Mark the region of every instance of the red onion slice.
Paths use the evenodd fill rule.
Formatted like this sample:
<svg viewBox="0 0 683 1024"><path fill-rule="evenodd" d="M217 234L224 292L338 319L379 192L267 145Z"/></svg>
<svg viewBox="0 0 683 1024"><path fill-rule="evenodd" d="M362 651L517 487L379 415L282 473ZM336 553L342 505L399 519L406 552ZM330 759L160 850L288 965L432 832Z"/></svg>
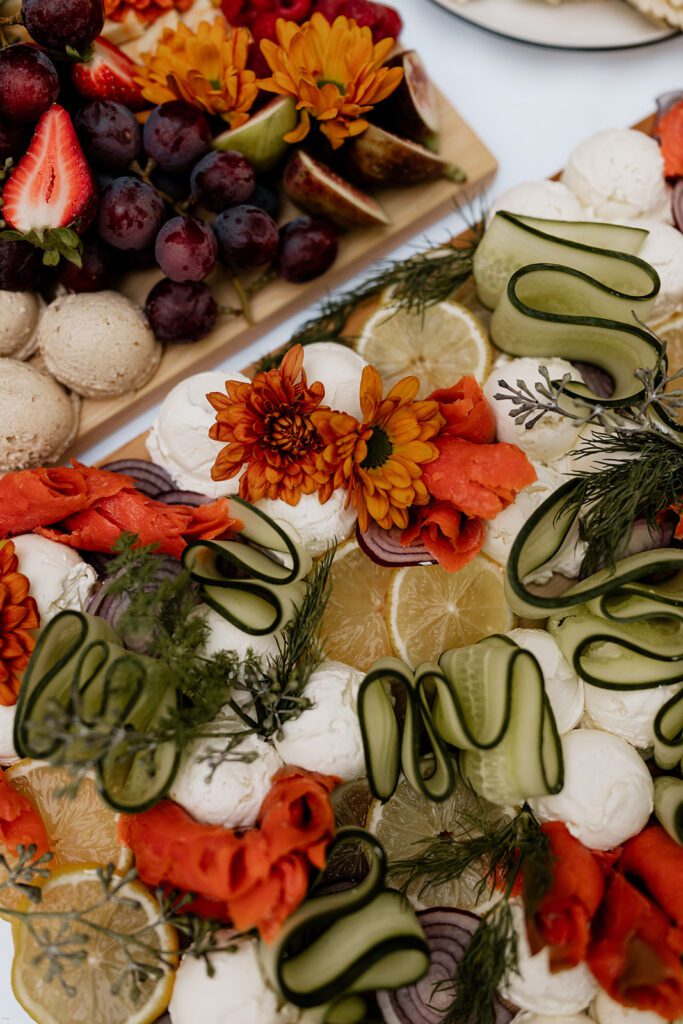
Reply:
<svg viewBox="0 0 683 1024"><path fill-rule="evenodd" d="M436 561L427 549L418 541L406 547L401 544L400 540L402 531L396 527L386 531L373 521L367 531L363 532L357 527L356 534L361 550L375 563L384 567L405 567L436 563Z"/></svg>
<svg viewBox="0 0 683 1024"><path fill-rule="evenodd" d="M108 592L107 585L115 576L104 580L101 585L91 596L85 609L86 613L100 617L116 630L118 626L119 621L130 605L130 595L126 593L122 594L112 594ZM168 556L159 556L159 563L155 576L155 583L160 583L165 580L177 576L183 571L180 562ZM150 645L151 636L140 636L130 637L126 636L122 638L126 647L139 653L144 653Z"/></svg>
<svg viewBox="0 0 683 1024"><path fill-rule="evenodd" d="M672 215L676 226L678 230L683 232L683 179L679 179L673 187L672 192L671 201Z"/></svg>
<svg viewBox="0 0 683 1024"><path fill-rule="evenodd" d="M139 491L149 497L156 498L160 493L171 490L174 486L174 482L167 471L153 463L147 461L135 459L123 459L104 464L102 469L132 477Z"/></svg>
<svg viewBox="0 0 683 1024"><path fill-rule="evenodd" d="M212 499L205 495L198 492L184 490L170 489L158 493L155 499L167 504L182 504L195 507L211 503Z"/></svg>
<svg viewBox="0 0 683 1024"><path fill-rule="evenodd" d="M586 385L600 398L608 398L612 395L614 388L614 383L610 374L598 367L592 364L583 362L572 361L572 365L580 372Z"/></svg>
<svg viewBox="0 0 683 1024"><path fill-rule="evenodd" d="M422 911L417 914L427 938L431 954L430 967L425 977L417 984L393 991L382 991L377 993L377 1000L386 1024L442 1024L454 995L448 983L454 978L457 966L480 922L480 918L470 912L442 906ZM496 999L495 1008L495 1024L509 1024L516 1012ZM441 991L433 991L441 982L444 986Z"/></svg>

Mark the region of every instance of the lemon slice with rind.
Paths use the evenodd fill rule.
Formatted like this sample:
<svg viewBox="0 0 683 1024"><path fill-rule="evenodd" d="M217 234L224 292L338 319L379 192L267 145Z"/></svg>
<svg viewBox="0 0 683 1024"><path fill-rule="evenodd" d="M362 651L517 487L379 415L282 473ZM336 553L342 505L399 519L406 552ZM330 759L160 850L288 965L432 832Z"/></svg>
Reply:
<svg viewBox="0 0 683 1024"><path fill-rule="evenodd" d="M160 908L152 894L139 882L126 883L115 898L105 898L103 886L94 866L80 865L57 869L42 888L40 927L34 931L22 920L15 922L13 929L15 948L12 972L12 985L15 997L30 1016L41 1024L152 1024L168 1006L173 985L173 973L169 965L161 974L136 979L137 996L129 983L132 958L143 964L159 966L158 954L163 954L172 965L176 962L178 947L177 934L168 924L158 923ZM42 943L46 940L59 940L61 973L49 980L49 963L44 956ZM81 921L65 922L75 941L69 943L60 931L65 925L64 917L46 918L47 913L65 913L81 912ZM26 900L23 909L37 909ZM82 953L86 955L68 957L68 953Z"/></svg>
<svg viewBox="0 0 683 1024"><path fill-rule="evenodd" d="M421 566L402 568L395 571L389 593L387 619L388 630L395 653L413 668L425 661L436 661L443 651L475 643L489 635L506 632L515 626L515 618L504 597L504 570L481 554L457 572L447 573L439 566Z"/></svg>
<svg viewBox="0 0 683 1024"><path fill-rule="evenodd" d="M486 376L491 363L492 349L483 326L476 316L461 303L446 301L428 307L422 312L406 311L386 299L366 322L355 346L359 354L378 370L386 390L405 376L417 375L421 382L419 397L424 398L436 389L454 384L464 375L472 375L481 383Z"/></svg>

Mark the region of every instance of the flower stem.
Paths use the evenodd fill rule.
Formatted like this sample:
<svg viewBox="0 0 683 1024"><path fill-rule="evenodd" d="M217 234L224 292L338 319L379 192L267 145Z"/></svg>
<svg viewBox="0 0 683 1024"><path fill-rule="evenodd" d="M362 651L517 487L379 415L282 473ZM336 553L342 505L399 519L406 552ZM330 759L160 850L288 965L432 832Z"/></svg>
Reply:
<svg viewBox="0 0 683 1024"><path fill-rule="evenodd" d="M252 325L255 323L254 319L249 295L240 278L235 274L231 280L238 296L242 312L248 324Z"/></svg>

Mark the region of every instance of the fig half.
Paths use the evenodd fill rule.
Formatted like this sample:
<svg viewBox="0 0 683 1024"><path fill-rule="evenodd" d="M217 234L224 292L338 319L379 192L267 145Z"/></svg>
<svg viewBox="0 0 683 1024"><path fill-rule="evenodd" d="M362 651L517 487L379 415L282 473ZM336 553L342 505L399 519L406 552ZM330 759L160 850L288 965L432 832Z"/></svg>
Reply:
<svg viewBox="0 0 683 1024"><path fill-rule="evenodd" d="M379 185L410 185L446 177L458 182L466 181L465 173L417 142L404 138L372 123L365 131L348 142L344 148L348 171L354 179L364 183Z"/></svg>
<svg viewBox="0 0 683 1024"><path fill-rule="evenodd" d="M285 168L283 181L286 193L297 206L310 213L324 216L340 227L370 226L385 226L391 221L377 201L339 176L326 165L302 150L296 150L290 158Z"/></svg>
<svg viewBox="0 0 683 1024"><path fill-rule="evenodd" d="M391 67L402 67L403 73L402 81L392 94L378 105L373 113L373 121L390 131L433 148L441 128L441 119L436 91L421 59L414 49L397 54L389 63Z"/></svg>

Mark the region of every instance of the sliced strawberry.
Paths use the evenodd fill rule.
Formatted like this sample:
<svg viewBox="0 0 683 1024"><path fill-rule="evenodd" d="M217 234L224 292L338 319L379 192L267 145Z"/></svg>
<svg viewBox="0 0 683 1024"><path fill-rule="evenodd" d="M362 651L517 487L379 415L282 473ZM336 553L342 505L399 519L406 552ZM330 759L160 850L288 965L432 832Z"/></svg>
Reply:
<svg viewBox="0 0 683 1024"><path fill-rule="evenodd" d="M109 100L123 104L134 110L139 110L149 105L142 95L141 88L134 80L138 67L124 52L104 38L100 37L92 45L92 54L88 61L74 64L72 70L72 80L81 95L89 99Z"/></svg>
<svg viewBox="0 0 683 1024"><path fill-rule="evenodd" d="M96 210L97 194L95 183L68 113L61 105L54 104L40 117L27 152L11 174L3 190L2 215L9 226L27 235L31 233L43 238L46 231L71 227L80 232L88 226Z"/></svg>

